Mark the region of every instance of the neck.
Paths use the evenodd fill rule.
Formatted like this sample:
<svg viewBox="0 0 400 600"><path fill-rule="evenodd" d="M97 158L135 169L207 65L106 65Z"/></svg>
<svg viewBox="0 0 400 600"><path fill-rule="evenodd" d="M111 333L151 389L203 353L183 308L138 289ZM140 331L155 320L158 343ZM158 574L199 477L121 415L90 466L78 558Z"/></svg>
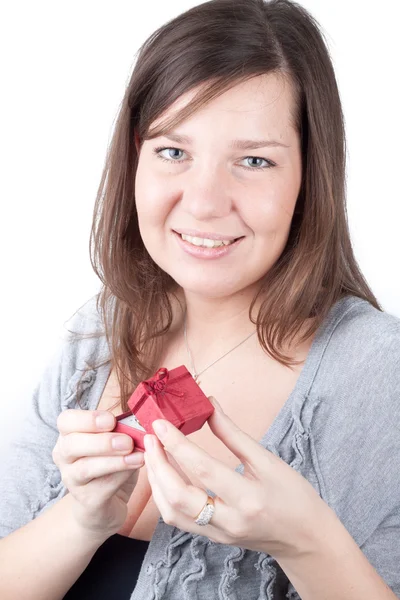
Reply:
<svg viewBox="0 0 400 600"><path fill-rule="evenodd" d="M186 321L187 336L190 348L195 356L223 353L256 330L256 325L249 320L249 309L255 293L255 289L229 297L219 298L201 297L182 291L178 295L182 308L179 318L179 328L182 333L185 319ZM253 311L253 316L257 316L257 303Z"/></svg>
<svg viewBox="0 0 400 600"><path fill-rule="evenodd" d="M182 347L186 346L184 339L184 324L186 319L187 340L195 367L198 373L206 365L228 351L256 330L256 325L249 320L249 309L257 289L245 291L232 297L219 298L201 297L186 292L181 289L174 294L175 298L171 298L173 307L174 321L171 333L173 342ZM296 360L304 360L312 343L313 335L299 345L297 337L289 346L282 349ZM258 351L259 347L258 335L252 335L236 352ZM252 317L256 318L262 301L258 299L252 312ZM303 329L308 325L308 319L302 327L298 337L303 333Z"/></svg>

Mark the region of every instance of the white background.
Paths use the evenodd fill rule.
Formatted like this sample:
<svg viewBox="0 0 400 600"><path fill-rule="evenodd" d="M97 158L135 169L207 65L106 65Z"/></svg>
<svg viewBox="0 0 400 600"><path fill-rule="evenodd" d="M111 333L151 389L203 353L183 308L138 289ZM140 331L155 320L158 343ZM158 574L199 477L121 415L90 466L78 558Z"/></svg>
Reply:
<svg viewBox="0 0 400 600"><path fill-rule="evenodd" d="M114 122L139 47L158 26L199 2L188 0L146 3L133 0L52 2L40 0L33 2L14 0L3 5L0 21L1 91L0 97L1 221L1 312L2 318L0 424L0 446L7 441L13 422L28 401L41 372L60 341L64 322L90 297L98 292L100 284L90 265L88 246L93 207ZM349 161L348 176L348 213L356 256L369 283L385 310L400 317L399 240L400 195L399 190L400 159L399 70L400 47L396 15L398 0L386 0L379 4L366 0L302 0L303 4L321 24L332 54L346 117Z"/></svg>

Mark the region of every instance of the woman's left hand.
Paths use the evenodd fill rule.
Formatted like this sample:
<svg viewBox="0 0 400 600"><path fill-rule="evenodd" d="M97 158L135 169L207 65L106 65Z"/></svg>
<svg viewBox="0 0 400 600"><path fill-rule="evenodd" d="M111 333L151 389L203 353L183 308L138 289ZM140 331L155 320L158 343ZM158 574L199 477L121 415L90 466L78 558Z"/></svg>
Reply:
<svg viewBox="0 0 400 600"><path fill-rule="evenodd" d="M335 514L321 498L309 482L285 462L262 446L233 423L214 400L210 398L216 409L208 421L211 430L244 465L244 473L241 475L210 455L191 441L168 421L160 420L154 422L153 427L159 439L153 435L145 435L145 461L154 500L165 523L195 534L203 535L216 542L241 547L268 554L277 559L299 556L315 550L319 535L323 535L327 519L337 518ZM204 526L195 525L195 519L207 501L206 488L215 492L215 512L209 524ZM167 451L181 469L175 468L168 459ZM204 489L191 485L193 481L200 482ZM164 426L165 431L162 436L161 429L157 425Z"/></svg>

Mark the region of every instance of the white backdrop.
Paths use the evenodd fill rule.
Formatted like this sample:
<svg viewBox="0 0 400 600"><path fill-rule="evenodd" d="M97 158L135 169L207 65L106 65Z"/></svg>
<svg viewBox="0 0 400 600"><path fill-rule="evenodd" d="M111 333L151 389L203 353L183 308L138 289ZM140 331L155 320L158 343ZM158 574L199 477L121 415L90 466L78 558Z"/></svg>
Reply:
<svg viewBox="0 0 400 600"><path fill-rule="evenodd" d="M29 398L44 367L60 341L64 323L85 301L99 290L100 282L92 271L89 259L88 243L93 206L114 121L133 65L135 52L151 32L166 21L200 2L189 0L144 3L133 0L93 1L71 0L67 3L38 0L31 2L26 0L3 5L0 23L1 89L0 99L1 221L0 251L2 280L1 305L2 323L0 448L6 442L13 423ZM400 317L399 235L400 197L398 178L400 169L399 70L400 46L395 15L399 0L386 0L378 5L370 0L301 0L322 25L334 61L346 117L349 155L348 184L348 212L356 256L367 279L385 310Z"/></svg>

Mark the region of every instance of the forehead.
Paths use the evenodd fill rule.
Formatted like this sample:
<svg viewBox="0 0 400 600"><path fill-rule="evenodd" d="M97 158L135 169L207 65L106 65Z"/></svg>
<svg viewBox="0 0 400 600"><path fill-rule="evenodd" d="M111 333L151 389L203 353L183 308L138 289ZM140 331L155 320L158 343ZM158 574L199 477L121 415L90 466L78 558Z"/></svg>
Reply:
<svg viewBox="0 0 400 600"><path fill-rule="evenodd" d="M266 122L269 127L273 124L286 127L293 125L292 121L295 112L293 87L289 79L280 74L270 73L254 77L246 81L238 83L198 109L181 123L182 127L186 124L203 125L209 120L212 125L218 124L222 127L224 123L230 122L239 125L251 125L260 126ZM203 86L199 86L181 96L161 115L151 124L150 133L157 128L164 125L170 118L178 117L183 108L189 104L201 90Z"/></svg>

